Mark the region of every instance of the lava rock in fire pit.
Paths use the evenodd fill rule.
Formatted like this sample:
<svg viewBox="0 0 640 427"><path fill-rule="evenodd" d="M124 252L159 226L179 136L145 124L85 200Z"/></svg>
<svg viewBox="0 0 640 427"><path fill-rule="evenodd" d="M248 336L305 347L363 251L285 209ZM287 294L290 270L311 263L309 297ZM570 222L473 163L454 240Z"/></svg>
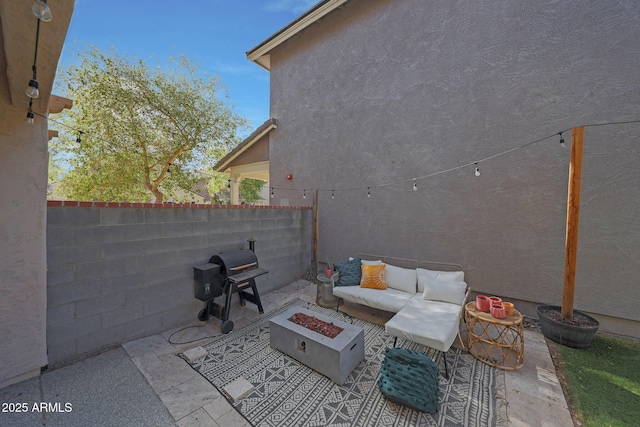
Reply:
<svg viewBox="0 0 640 427"><path fill-rule="evenodd" d="M326 322L319 319L313 316L310 316L303 313L298 312L293 315L289 320L293 322L310 330L314 331L330 338L335 338L339 333L343 331L343 328L335 325L331 322Z"/></svg>

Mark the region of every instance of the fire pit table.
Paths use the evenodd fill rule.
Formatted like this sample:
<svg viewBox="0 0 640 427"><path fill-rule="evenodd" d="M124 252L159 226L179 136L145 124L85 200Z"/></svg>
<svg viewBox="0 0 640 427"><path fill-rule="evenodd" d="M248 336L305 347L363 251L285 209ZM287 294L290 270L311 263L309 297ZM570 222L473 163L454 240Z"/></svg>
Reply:
<svg viewBox="0 0 640 427"><path fill-rule="evenodd" d="M270 346L282 352L326 376L338 384L342 385L353 370L364 358L364 333L362 328L301 307L293 307L270 319ZM329 337L300 325L291 320L296 314L300 314L314 317L322 322L330 323L343 329L333 338Z"/></svg>

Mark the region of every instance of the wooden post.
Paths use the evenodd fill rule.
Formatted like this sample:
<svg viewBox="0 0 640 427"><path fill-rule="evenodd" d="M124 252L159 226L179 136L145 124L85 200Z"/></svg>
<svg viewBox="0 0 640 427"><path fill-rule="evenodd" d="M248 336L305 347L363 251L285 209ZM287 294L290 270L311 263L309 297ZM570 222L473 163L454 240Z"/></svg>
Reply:
<svg viewBox="0 0 640 427"><path fill-rule="evenodd" d="M315 282L318 272L318 237L319 233L318 218L318 191L316 188L313 193L313 219L312 242L312 265L313 279Z"/></svg>
<svg viewBox="0 0 640 427"><path fill-rule="evenodd" d="M575 281L578 241L580 197L582 166L584 135L584 127L572 128L571 155L569 172L568 193L566 235L565 252L565 265L564 282L561 315L562 319L573 320Z"/></svg>

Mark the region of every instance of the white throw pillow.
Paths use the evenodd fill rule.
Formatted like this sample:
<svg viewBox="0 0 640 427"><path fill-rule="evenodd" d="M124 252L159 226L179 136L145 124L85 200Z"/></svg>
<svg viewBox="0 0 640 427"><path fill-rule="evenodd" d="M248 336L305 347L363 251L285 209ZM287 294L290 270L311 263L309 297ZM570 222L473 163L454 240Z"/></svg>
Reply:
<svg viewBox="0 0 640 427"><path fill-rule="evenodd" d="M457 281L464 282L464 271L441 271L418 268L416 270L418 282L418 292L423 292L425 287L425 280L428 278L447 281Z"/></svg>
<svg viewBox="0 0 640 427"><path fill-rule="evenodd" d="M425 285L423 295L423 300L430 300L441 301L461 305L463 304L467 286L466 282L460 281L456 281L440 280L431 278L427 278L424 282Z"/></svg>
<svg viewBox="0 0 640 427"><path fill-rule="evenodd" d="M415 294L416 292L416 285L417 277L415 269L407 269L387 264L385 269L386 271L386 275L385 279L388 287L391 288Z"/></svg>

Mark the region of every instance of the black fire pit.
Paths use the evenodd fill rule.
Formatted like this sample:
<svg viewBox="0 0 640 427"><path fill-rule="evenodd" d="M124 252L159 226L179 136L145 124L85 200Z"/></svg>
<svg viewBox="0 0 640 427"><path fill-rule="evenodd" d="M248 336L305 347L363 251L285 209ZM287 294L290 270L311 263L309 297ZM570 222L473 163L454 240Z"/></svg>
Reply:
<svg viewBox="0 0 640 427"><path fill-rule="evenodd" d="M207 321L211 315L222 320L221 331L225 334L233 330L233 323L229 318L232 294L239 293L241 305L246 305L246 300L256 305L260 313L264 312L256 285L255 278L269 272L258 267L258 260L253 250L235 250L222 252L211 257L208 264L194 267L195 291L196 298L206 302L205 306L198 315L198 320ZM217 304L214 298L225 295L224 305Z"/></svg>

